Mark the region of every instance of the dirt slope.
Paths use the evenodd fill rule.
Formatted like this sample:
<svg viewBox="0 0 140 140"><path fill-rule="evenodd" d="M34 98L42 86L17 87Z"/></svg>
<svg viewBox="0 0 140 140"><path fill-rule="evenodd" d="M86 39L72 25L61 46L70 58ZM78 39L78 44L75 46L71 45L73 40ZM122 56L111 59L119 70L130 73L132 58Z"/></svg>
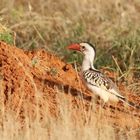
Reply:
<svg viewBox="0 0 140 140"><path fill-rule="evenodd" d="M84 105L88 110L91 99L91 93L87 91L87 90L81 82L78 75L72 67L72 66L64 63L57 57L52 54L50 54L44 50L40 50L33 52L26 52L14 46L10 46L3 42L0 42L0 93L1 97L0 98L0 102L1 106L5 105L5 111L13 110L17 117L24 117L26 107L26 113L27 113L34 118L37 115L35 110L37 103L41 109L39 110L43 115L43 104L42 100L48 103L49 109L52 115L57 116L58 109L57 108L57 103L56 98L57 94L57 90L62 91L63 95L69 97L67 98L72 98L72 102L73 106L77 106L82 102L78 95L82 95L84 100ZM133 109L123 105L122 103L118 103L115 108L113 104L109 105L111 106L106 106L103 110L103 114L104 118L103 121L106 122L107 117L109 122L113 125L120 127L129 129L136 128L140 126L140 110ZM135 103L140 104L140 97L137 97L128 93L124 93L128 98ZM95 116L98 115L100 105L99 104L99 100L93 104L95 108L94 112ZM79 106L79 111L83 110ZM121 85L122 92L124 87ZM92 97L95 98L95 96Z"/></svg>

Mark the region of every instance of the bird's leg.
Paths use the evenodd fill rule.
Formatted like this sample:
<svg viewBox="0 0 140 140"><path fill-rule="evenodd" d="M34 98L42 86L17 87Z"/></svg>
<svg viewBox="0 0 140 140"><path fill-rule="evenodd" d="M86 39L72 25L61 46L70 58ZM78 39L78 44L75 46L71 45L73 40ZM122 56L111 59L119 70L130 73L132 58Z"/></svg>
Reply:
<svg viewBox="0 0 140 140"><path fill-rule="evenodd" d="M102 104L102 108L104 108L105 110L106 106L107 101L108 103L109 98L107 96L103 96L102 100L103 98L102 102L103 100Z"/></svg>
<svg viewBox="0 0 140 140"><path fill-rule="evenodd" d="M99 95L96 99L97 99L96 102L97 100L97 104L99 104L101 108L104 108L106 104L106 101L101 99Z"/></svg>
<svg viewBox="0 0 140 140"><path fill-rule="evenodd" d="M101 108L105 108L106 103L107 102L103 101L101 106L103 107Z"/></svg>

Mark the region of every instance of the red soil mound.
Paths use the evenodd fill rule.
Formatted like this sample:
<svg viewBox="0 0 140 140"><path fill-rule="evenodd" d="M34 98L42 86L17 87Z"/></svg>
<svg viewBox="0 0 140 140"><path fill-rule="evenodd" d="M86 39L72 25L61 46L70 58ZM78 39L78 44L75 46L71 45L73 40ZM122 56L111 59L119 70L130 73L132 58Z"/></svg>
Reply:
<svg viewBox="0 0 140 140"><path fill-rule="evenodd" d="M76 95L78 91L85 90L84 86L81 86L80 80L79 80L77 75L71 65L67 65L56 57L54 55L50 54L43 50L41 50L34 52L30 52L26 53L22 50L14 46L10 46L3 42L0 42L0 65L1 69L0 73L1 77L1 92L4 96L2 98L3 102L4 102L8 109L11 109L16 111L18 116L19 113L24 111L24 106L28 106L28 111L30 112L34 112L34 108L33 103L35 106L36 102L35 96L39 96L44 97L51 109L50 109L54 114L55 112L56 103L55 99L56 91L54 88L56 85L59 89L63 88L66 93L70 92L70 88L72 90L73 95Z"/></svg>
<svg viewBox="0 0 140 140"><path fill-rule="evenodd" d="M82 95L84 102L85 107L88 109L92 94L84 87L78 75L72 67L72 66L64 63L57 57L53 55L48 53L44 50L40 50L33 52L26 52L26 53L22 50L13 46L8 45L4 42L0 42L0 84L1 88L0 93L1 95L0 100L1 100L0 104L4 106L6 111L13 110L18 118L18 116L25 118L24 114L29 114L29 116L35 117L37 113L36 113L35 109L37 105L40 109L40 113L44 114L43 113L44 108L43 107L44 102L43 101L47 102L50 111L52 115L57 116L58 109L57 108L57 103L56 98L57 94L57 90L63 91L64 95L62 96L68 96L68 99L71 95L73 106L76 106L82 102L78 95ZM119 103L116 108L112 105L104 109L105 111L110 110L110 113L104 113L105 116L108 116L109 120L111 123L119 126L128 127L132 128L132 126L137 127L140 125L139 123L140 119L139 111L135 110L131 108L125 107L120 103ZM131 95L127 94L128 98L135 103L140 103L140 98L129 96ZM96 103L95 116L98 111L99 107L99 102ZM131 111L133 111L134 116L135 117L130 117ZM79 111L83 110L79 106ZM135 118L137 121L132 120ZM125 88L122 85L121 88ZM26 112L24 111L26 107Z"/></svg>

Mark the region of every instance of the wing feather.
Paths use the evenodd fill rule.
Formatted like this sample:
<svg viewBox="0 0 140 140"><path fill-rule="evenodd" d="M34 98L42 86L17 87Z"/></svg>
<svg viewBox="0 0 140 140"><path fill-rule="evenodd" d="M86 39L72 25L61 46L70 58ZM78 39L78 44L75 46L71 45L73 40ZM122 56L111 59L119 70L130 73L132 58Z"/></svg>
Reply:
<svg viewBox="0 0 140 140"><path fill-rule="evenodd" d="M91 70L87 70L83 72L83 76L86 82L92 85L103 89L111 93L112 94L113 94L118 97L118 98L125 99L121 94L119 90L113 81L107 77L107 76L103 74L99 71L98 70L90 69Z"/></svg>

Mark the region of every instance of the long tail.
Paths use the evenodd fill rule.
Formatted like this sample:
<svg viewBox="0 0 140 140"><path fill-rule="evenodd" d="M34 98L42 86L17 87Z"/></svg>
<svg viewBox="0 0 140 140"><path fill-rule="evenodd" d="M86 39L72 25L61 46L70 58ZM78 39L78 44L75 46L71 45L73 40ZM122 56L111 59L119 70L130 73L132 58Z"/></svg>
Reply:
<svg viewBox="0 0 140 140"><path fill-rule="evenodd" d="M131 107L133 107L135 109L140 109L140 106L139 106L134 103L130 101L125 98L123 98L119 97L120 100L125 103Z"/></svg>

